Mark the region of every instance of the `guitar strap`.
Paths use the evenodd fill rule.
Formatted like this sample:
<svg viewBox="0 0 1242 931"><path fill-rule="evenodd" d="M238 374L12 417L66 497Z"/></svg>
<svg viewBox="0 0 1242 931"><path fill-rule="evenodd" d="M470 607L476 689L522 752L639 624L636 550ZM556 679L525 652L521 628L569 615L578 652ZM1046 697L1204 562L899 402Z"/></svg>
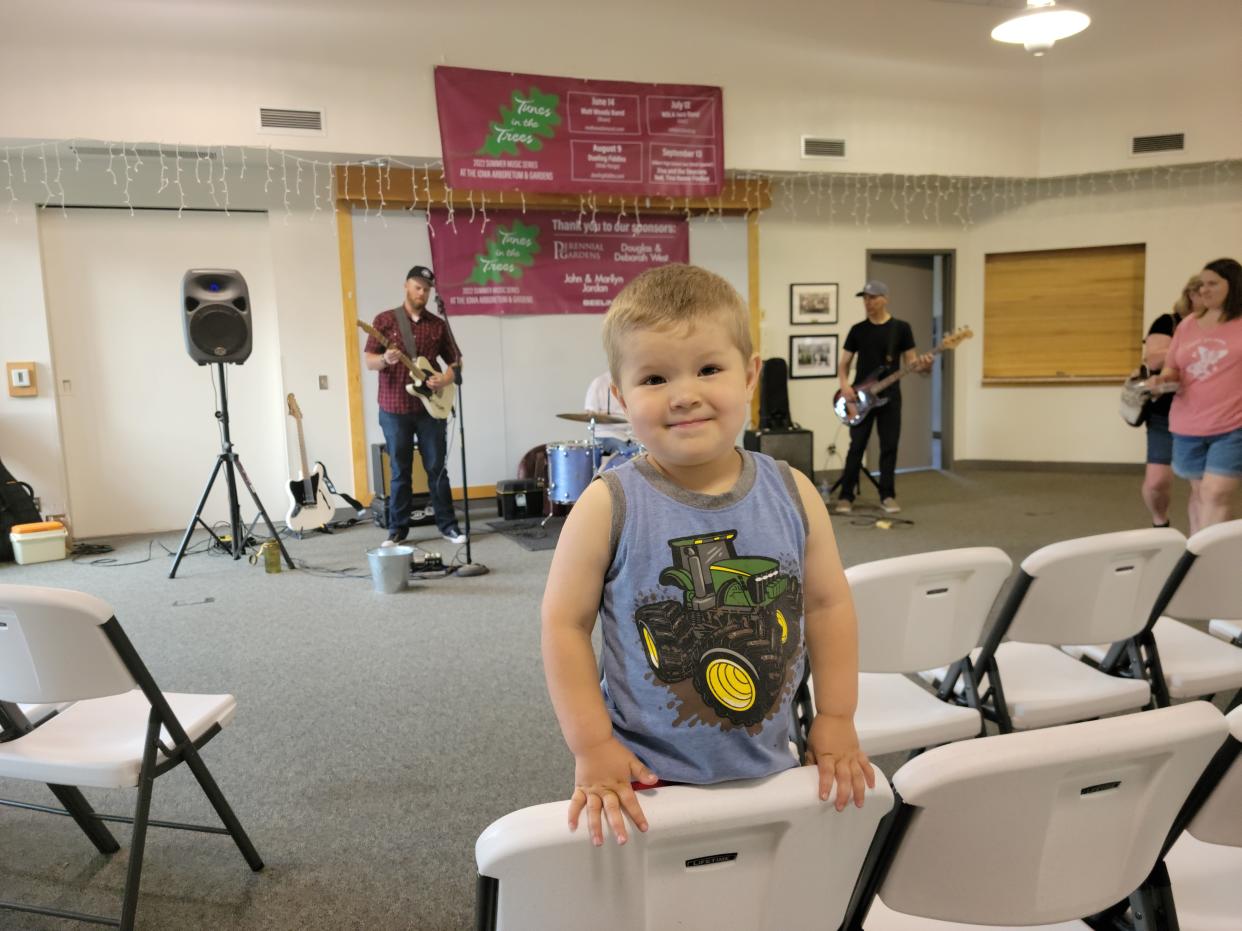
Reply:
<svg viewBox="0 0 1242 931"><path fill-rule="evenodd" d="M896 363L895 354L900 325L900 322L893 318L894 326L890 332L885 359L886 367L891 367L894 372L899 367ZM885 374L891 374L890 371Z"/></svg>
<svg viewBox="0 0 1242 931"><path fill-rule="evenodd" d="M394 314L397 320L405 348L406 353L412 360L417 358L418 354L416 350L415 344L408 316L403 305L394 310Z"/></svg>

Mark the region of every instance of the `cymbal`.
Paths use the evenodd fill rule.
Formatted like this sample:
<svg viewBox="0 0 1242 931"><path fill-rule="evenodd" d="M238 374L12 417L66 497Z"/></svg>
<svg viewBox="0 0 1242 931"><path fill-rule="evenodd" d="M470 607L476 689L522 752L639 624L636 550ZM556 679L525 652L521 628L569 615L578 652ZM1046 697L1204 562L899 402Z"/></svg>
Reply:
<svg viewBox="0 0 1242 931"><path fill-rule="evenodd" d="M589 423L592 419L598 424L609 425L629 423L625 417L611 414L600 411L574 411L576 412L559 413L554 416L563 419L584 423Z"/></svg>

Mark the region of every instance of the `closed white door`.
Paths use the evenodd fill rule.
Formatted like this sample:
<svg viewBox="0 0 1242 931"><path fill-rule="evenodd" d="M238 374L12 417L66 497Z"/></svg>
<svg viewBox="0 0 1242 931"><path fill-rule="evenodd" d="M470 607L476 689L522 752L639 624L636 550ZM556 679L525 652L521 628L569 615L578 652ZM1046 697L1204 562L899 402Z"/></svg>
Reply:
<svg viewBox="0 0 1242 931"><path fill-rule="evenodd" d="M239 269L249 285L254 329L252 354L243 365L226 365L233 445L271 516L283 518L288 467L268 223L265 214L151 211L72 209L66 215L50 210L40 215L40 234L60 424L68 478L70 520L78 538L183 529L192 515L221 449L211 366L198 366L187 355L181 318L181 280L187 269L210 267ZM228 519L227 487L221 474L202 515L210 523ZM238 489L243 519L250 521L257 512L239 476Z"/></svg>

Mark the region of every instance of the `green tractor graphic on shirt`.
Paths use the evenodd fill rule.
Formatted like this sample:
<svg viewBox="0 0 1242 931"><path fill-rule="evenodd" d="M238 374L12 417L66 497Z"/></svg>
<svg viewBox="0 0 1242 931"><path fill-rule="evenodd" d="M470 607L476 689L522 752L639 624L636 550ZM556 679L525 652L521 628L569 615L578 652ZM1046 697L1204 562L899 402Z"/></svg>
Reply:
<svg viewBox="0 0 1242 931"><path fill-rule="evenodd" d="M769 712L780 693L788 661L796 654L799 639L800 589L798 578L780 572L778 561L763 557L737 557L733 542L738 532L732 530L670 540L673 564L660 573L659 584L681 589L683 598L644 605L635 610L635 621L652 673L667 685L690 678L702 700L720 716L742 727L759 723Z"/></svg>

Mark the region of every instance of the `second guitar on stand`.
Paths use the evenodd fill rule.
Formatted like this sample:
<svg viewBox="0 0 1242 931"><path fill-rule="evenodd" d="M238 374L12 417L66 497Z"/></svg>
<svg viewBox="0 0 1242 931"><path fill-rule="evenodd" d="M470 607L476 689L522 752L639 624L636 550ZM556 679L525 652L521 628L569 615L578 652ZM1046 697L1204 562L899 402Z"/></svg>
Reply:
<svg viewBox="0 0 1242 931"><path fill-rule="evenodd" d="M296 421L301 469L299 476L288 483L287 489L290 505L286 518L286 525L298 534L325 528L335 517L335 510L327 495L327 477L323 464L317 462L313 471L309 466L303 431L302 414L294 395L290 393L287 397L288 414Z"/></svg>

